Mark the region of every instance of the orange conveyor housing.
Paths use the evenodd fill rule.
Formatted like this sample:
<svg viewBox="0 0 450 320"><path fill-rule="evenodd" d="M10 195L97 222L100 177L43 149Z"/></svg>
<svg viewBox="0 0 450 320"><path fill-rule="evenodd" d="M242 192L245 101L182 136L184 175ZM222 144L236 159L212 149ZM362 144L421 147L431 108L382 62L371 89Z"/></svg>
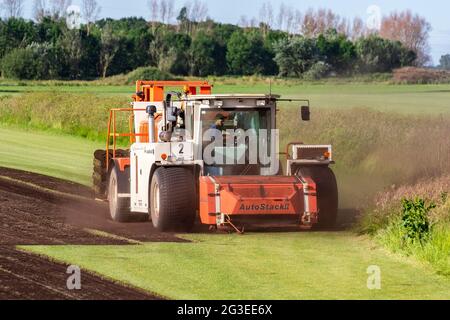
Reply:
<svg viewBox="0 0 450 320"><path fill-rule="evenodd" d="M200 178L200 211L201 223L209 225L216 225L218 216L222 214L229 216L231 218L238 216L260 216L264 215L287 216L298 216L300 220L307 216L311 224L317 223L318 216L316 186L314 182L309 178L302 178L295 176L227 176L214 177L208 176L204 176Z"/></svg>

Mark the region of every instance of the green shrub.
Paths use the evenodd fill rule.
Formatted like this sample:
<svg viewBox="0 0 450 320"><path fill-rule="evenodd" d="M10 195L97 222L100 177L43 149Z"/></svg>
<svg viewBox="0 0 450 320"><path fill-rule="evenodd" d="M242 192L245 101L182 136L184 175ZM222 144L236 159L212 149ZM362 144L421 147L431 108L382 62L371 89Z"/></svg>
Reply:
<svg viewBox="0 0 450 320"><path fill-rule="evenodd" d="M413 201L405 198L401 201L402 208L391 205L387 208L377 209L379 214L378 219L383 218L388 221L384 225L373 224L374 218L378 217L372 212L366 214L366 222L373 223L368 226L376 230L373 234L375 240L393 252L412 257L431 265L437 273L450 276L450 202L447 198L447 192L441 192L440 196L432 197L434 201L427 204L423 197L415 197ZM408 189L402 191L408 194ZM419 192L426 194L423 189ZM417 189L414 186L410 189Z"/></svg>
<svg viewBox="0 0 450 320"><path fill-rule="evenodd" d="M154 67L143 67L135 70L128 74L128 83L133 84L131 83L135 83L138 80L152 80L161 81L172 80L176 80L176 77L169 73L161 71L158 69Z"/></svg>
<svg viewBox="0 0 450 320"><path fill-rule="evenodd" d="M2 71L2 76L6 78L13 79L28 79L26 80L36 79L37 70L38 68L36 58L34 52L25 48L21 48L17 49L14 49L3 58L1 67Z"/></svg>
<svg viewBox="0 0 450 320"><path fill-rule="evenodd" d="M404 237L412 241L422 241L428 238L430 230L430 223L428 218L429 212L437 206L433 203L426 205L425 199L418 198L413 199L415 200L402 199L402 225L404 229Z"/></svg>
<svg viewBox="0 0 450 320"><path fill-rule="evenodd" d="M319 80L326 76L329 72L331 68L330 67L327 63L320 61L316 63L304 74L304 79L309 80Z"/></svg>
<svg viewBox="0 0 450 320"><path fill-rule="evenodd" d="M391 41L372 34L371 36L361 38L356 41L356 52L359 60L355 66L358 72L364 72L373 73L376 72L388 72L398 68L413 65L417 57L415 53L407 48L397 41Z"/></svg>
<svg viewBox="0 0 450 320"><path fill-rule="evenodd" d="M62 54L59 49L55 48L52 44L46 43L39 44L37 43L33 43L25 48L18 48L13 50L2 59L1 68L3 77L11 79L30 80L38 80L55 79L59 78L63 67Z"/></svg>

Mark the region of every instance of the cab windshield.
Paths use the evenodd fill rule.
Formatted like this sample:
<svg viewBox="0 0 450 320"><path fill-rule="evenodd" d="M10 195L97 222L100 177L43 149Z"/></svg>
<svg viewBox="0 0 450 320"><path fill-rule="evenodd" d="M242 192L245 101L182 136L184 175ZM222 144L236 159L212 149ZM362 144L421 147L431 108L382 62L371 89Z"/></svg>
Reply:
<svg viewBox="0 0 450 320"><path fill-rule="evenodd" d="M205 173L216 176L223 175L258 175L262 166L258 163L251 163L249 151L257 154L258 150L250 150L249 146L250 144L249 139L238 139L232 132L242 132L253 135L258 144L259 139L265 139L270 147L271 112L271 108L247 109L242 108L230 109L226 109L207 109L201 111L201 121L203 137L207 136L211 129L215 132L211 140L204 139L203 144L203 152L215 140L217 135L222 135L223 145L216 145L213 154L224 160L219 162L209 163L205 163Z"/></svg>
<svg viewBox="0 0 450 320"><path fill-rule="evenodd" d="M222 131L231 130L236 130L241 129L246 131L252 129L256 130L256 132L262 129L269 130L271 125L270 116L270 109L257 109L259 110L251 109L208 109L202 111L201 121L202 121L203 132L209 129L216 128ZM223 119L223 125L219 126L219 118Z"/></svg>

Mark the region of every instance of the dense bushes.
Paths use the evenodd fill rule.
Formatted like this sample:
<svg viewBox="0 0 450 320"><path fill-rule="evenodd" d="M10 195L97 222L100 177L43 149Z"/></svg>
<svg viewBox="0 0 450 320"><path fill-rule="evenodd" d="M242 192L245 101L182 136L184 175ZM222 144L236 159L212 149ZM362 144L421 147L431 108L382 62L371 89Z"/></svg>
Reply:
<svg viewBox="0 0 450 320"><path fill-rule="evenodd" d="M356 42L356 50L358 58L358 63L357 67L359 71L368 73L381 72L388 72L401 67L412 65L417 58L414 52L403 47L401 43L388 40L374 36L370 36L366 38L362 38Z"/></svg>
<svg viewBox="0 0 450 320"><path fill-rule="evenodd" d="M15 79L39 79L37 62L35 61L36 57L33 51L25 48L20 48L13 50L4 57L2 63L2 72L3 76L8 78Z"/></svg>
<svg viewBox="0 0 450 320"><path fill-rule="evenodd" d="M312 38L289 34L281 31L251 27L243 28L232 25L216 23L210 20L196 23L186 21L181 25L151 24L141 18L103 19L90 26L89 31L85 25L79 30L68 30L64 20L45 17L38 23L21 19L0 20L0 58L2 75L8 78L31 79L90 79L127 73L140 67L152 66L164 72L185 76L234 75L277 75L310 79L319 79L331 73L341 75L357 73L389 72L394 68L411 65L416 57L414 53L404 48L400 43L387 40L374 36L353 41L333 29Z"/></svg>
<svg viewBox="0 0 450 320"><path fill-rule="evenodd" d="M273 64L273 53L265 47L263 36L256 32L250 32L236 31L231 37L228 43L227 58L229 70L231 74L238 75L269 74L275 74L275 68Z"/></svg>
<svg viewBox="0 0 450 320"><path fill-rule="evenodd" d="M280 70L280 75L298 77L303 76L308 79L311 78L315 79L323 76L332 71L337 74L364 73L378 73L389 72L396 68L412 65L416 59L416 55L411 51L403 47L400 42L395 42L383 39L376 36L371 36L352 42L344 36L338 34L335 30L331 30L326 33L320 35L316 38L308 38L300 36L282 40L275 45L275 58Z"/></svg>
<svg viewBox="0 0 450 320"><path fill-rule="evenodd" d="M24 48L20 48L14 49L3 58L2 63L2 68L3 76L7 78L18 79L38 80L47 79L55 79L59 78L62 72L61 69L63 67L62 58L62 51L49 43L37 44L39 43L34 43Z"/></svg>
<svg viewBox="0 0 450 320"><path fill-rule="evenodd" d="M143 67L137 69L130 73L128 75L127 83L132 84L136 82L138 80L152 80L161 81L172 80L176 80L176 77L168 73L161 71L158 69L154 67Z"/></svg>
<svg viewBox="0 0 450 320"><path fill-rule="evenodd" d="M280 69L280 76L286 76L299 77L310 69L320 59L318 50L315 39L311 39L302 37L296 37L294 38L281 40L275 47L276 54L275 59Z"/></svg>

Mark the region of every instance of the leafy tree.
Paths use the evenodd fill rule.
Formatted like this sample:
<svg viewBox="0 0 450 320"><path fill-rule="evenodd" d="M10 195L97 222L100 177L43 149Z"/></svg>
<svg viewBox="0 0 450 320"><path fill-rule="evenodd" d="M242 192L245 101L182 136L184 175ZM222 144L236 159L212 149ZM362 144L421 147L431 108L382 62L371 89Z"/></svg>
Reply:
<svg viewBox="0 0 450 320"><path fill-rule="evenodd" d="M63 32L56 45L61 48L64 53L64 65L62 77L66 79L81 79L81 69L80 69L83 52L81 32L80 30L71 30L65 29Z"/></svg>
<svg viewBox="0 0 450 320"><path fill-rule="evenodd" d="M176 75L188 75L190 70L189 65L189 54L192 41L191 37L186 34L181 34L173 32L169 32L164 34L163 41L164 45L160 48L162 56L159 60L166 64L165 70L164 70Z"/></svg>
<svg viewBox="0 0 450 320"><path fill-rule="evenodd" d="M52 18L48 16L43 16L41 22L36 25L37 39L38 37L39 42L45 42L56 43L63 34L63 30L67 29L65 21L61 19L57 20Z"/></svg>
<svg viewBox="0 0 450 320"><path fill-rule="evenodd" d="M191 45L190 51L191 59L191 67L190 74L196 76L204 76L221 74L223 70L223 66L225 61L225 56L222 51L220 46L214 39L203 32L199 32L196 37L193 41Z"/></svg>
<svg viewBox="0 0 450 320"><path fill-rule="evenodd" d="M353 43L344 35L339 33L334 29L330 29L324 34L320 34L317 39L317 44L320 55L323 61L331 67L335 71L339 73L347 73L353 71L353 65L356 59L356 49Z"/></svg>
<svg viewBox="0 0 450 320"><path fill-rule="evenodd" d="M117 35L114 34L112 26L110 24L106 24L102 29L101 38L100 64L101 65L102 75L103 78L106 78L107 72L119 49L119 45L120 39Z"/></svg>
<svg viewBox="0 0 450 320"><path fill-rule="evenodd" d="M317 45L316 39L307 38L300 36L294 37L295 38L281 40L275 47L275 53L276 51L275 59L280 69L280 76L294 76L298 77L301 76L320 60L320 51Z"/></svg>
<svg viewBox="0 0 450 320"><path fill-rule="evenodd" d="M104 19L93 22L98 9L97 0L84 0L85 8L89 3L92 15L88 25L83 25L80 30L68 30L66 23L59 15L69 0L55 1L57 11L48 6L49 0L35 0L38 22L15 18L0 21L0 63L5 74L20 78L36 78L89 79L129 72L142 67L154 67L166 74L203 76L228 74L241 75L262 74L266 75L299 76L312 79L320 78L332 71L342 74L352 72L386 72L398 67L413 65L418 56L407 45L373 36L352 41L345 36L346 24L333 20L331 24L325 23L325 11L310 15L310 22L319 21L324 22L308 31L309 37L293 36L294 15L283 17L278 23L291 33L279 30L272 30L273 21L266 9L263 21L264 36L256 23L246 24L245 28L230 24L217 23L210 19L206 19L206 6L202 1L188 2L178 16L178 25L166 24L172 15L168 13L170 0L165 1L164 18L158 21L154 16L150 24L143 18ZM426 26L418 19L404 15L402 29L406 25ZM450 58L444 56L442 66L448 67ZM155 0L150 2L160 9L160 2ZM396 30L385 21L385 29ZM162 17L163 12L152 10ZM305 23L306 16L297 22ZM42 56L50 62L44 62Z"/></svg>
<svg viewBox="0 0 450 320"><path fill-rule="evenodd" d="M234 32L241 30L238 26L230 24L226 24L216 23L213 26L212 31L212 35L211 35L220 45L226 49L227 44L229 41Z"/></svg>
<svg viewBox="0 0 450 320"><path fill-rule="evenodd" d="M232 35L228 43L227 60L229 70L232 74L239 75L266 74L271 73L266 63L274 58L264 45L263 39L261 35L255 32L249 32L235 31Z"/></svg>
<svg viewBox="0 0 450 320"><path fill-rule="evenodd" d="M87 28L81 31L81 38L82 54L80 60L80 79L93 79L99 77L100 55L102 47L101 38L97 36L92 33L92 26L89 35Z"/></svg>
<svg viewBox="0 0 450 320"><path fill-rule="evenodd" d="M0 59L7 53L14 49L19 48L23 48L37 40L35 25L32 21L27 21L21 18L11 18L5 21L0 20Z"/></svg>
<svg viewBox="0 0 450 320"><path fill-rule="evenodd" d="M150 53L150 46L154 38L153 34L144 18L124 18L119 20L107 19L103 19L97 22L97 32L94 25L91 28L96 37L101 38L101 31L107 24L111 28L113 33L118 39L118 49L110 66L108 69L108 74L117 74L129 72L139 67L152 64L152 59Z"/></svg>
<svg viewBox="0 0 450 320"><path fill-rule="evenodd" d="M375 72L389 72L396 68L412 65L416 59L416 55L413 51L406 48L398 41L392 41L375 36L372 35L366 38L362 38L356 42L356 49L359 61L358 64L359 71L372 73Z"/></svg>

